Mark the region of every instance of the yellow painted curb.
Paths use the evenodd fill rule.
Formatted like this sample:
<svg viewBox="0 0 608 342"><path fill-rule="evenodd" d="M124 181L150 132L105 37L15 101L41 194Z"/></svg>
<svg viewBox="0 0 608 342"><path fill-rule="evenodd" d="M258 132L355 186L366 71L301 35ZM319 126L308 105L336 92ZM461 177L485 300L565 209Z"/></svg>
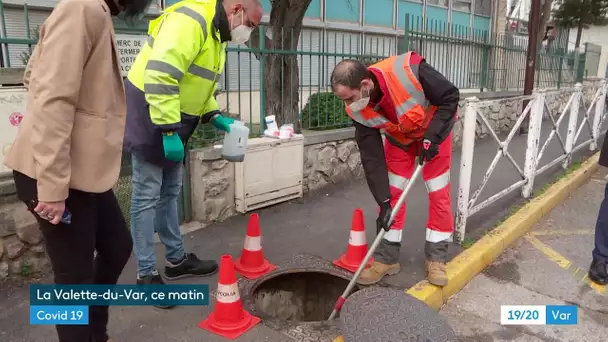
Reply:
<svg viewBox="0 0 608 342"><path fill-rule="evenodd" d="M580 168L574 171L569 175L559 180L538 197L533 199L497 227L483 237L472 246L461 253L447 264L448 285L442 288L433 285L424 280L409 288L406 292L422 301L435 310L439 310L450 297L457 293L472 279L489 265L510 245L529 231L531 227L589 179L598 168L599 152L598 152L582 164Z"/></svg>

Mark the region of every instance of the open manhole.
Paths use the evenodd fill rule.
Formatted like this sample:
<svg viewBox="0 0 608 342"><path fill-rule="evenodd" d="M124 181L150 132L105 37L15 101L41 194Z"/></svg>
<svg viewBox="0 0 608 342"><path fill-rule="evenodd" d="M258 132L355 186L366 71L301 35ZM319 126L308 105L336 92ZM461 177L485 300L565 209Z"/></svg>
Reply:
<svg viewBox="0 0 608 342"><path fill-rule="evenodd" d="M257 284L252 290L252 300L255 304L257 311L270 318L288 321L307 322L319 322L327 320L335 305L336 301L347 287L349 280L331 273L322 271L312 271L298 270L275 275ZM356 292L359 287L355 287L352 292Z"/></svg>
<svg viewBox="0 0 608 342"><path fill-rule="evenodd" d="M284 335L284 341L301 342L331 342L342 334L339 319L327 320L337 300L342 294L352 277L352 273L336 267L331 262L309 254L298 254L283 262L278 264L276 270L255 280L240 278L239 285L244 306L250 312L254 315L262 318L262 324ZM353 293L360 289L355 287Z"/></svg>

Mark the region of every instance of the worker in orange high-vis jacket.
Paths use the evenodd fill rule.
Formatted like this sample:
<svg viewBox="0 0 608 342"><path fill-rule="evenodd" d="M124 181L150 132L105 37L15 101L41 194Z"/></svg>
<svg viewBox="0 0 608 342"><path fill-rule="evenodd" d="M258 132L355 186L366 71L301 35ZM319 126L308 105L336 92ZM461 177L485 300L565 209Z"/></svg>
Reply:
<svg viewBox="0 0 608 342"><path fill-rule="evenodd" d="M333 93L345 102L347 113L354 122L356 140L360 150L363 167L369 187L380 208L377 223L378 232L382 229L387 230L381 243L375 252L373 265L361 274L359 283L365 285L377 283L386 275L393 275L400 271L399 257L406 209L405 203L399 210L393 223L389 222L392 210L403 190L405 183L412 175L417 163L425 163L422 172L429 198L429 212L426 227L426 240L425 247L427 278L429 282L438 286L447 286L446 264L448 255L448 245L452 238L454 228L450 192L450 167L452 151L451 133L455 122L459 99L459 92L457 88L416 53L410 52L383 60L369 67L356 60L344 60L335 67L331 77Z"/></svg>

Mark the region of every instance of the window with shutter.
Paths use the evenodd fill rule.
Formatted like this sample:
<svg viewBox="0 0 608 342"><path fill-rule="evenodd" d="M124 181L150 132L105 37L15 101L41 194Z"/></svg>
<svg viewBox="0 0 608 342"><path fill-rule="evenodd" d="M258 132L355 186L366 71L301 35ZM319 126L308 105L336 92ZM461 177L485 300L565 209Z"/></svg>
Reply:
<svg viewBox="0 0 608 342"><path fill-rule="evenodd" d="M27 38L28 31L26 18L24 8L4 8L4 16L6 28L6 38L17 38L22 39ZM11 67L23 67L25 66L22 60L23 54L30 51L28 45L16 44L8 44L8 51ZM51 12L49 11L34 9L28 9L30 30L30 36L40 26L42 25ZM32 46L33 51L34 46Z"/></svg>

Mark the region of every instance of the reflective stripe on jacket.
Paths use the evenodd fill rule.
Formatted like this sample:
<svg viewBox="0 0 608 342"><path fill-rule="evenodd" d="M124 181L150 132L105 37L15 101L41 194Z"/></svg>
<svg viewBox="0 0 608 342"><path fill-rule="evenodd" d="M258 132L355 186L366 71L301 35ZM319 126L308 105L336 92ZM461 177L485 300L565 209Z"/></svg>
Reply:
<svg viewBox="0 0 608 342"><path fill-rule="evenodd" d="M437 108L428 102L418 78L418 64L411 63L412 51L408 53L388 58L369 67L381 72L389 90L389 94L395 106L398 122L392 122L378 112L379 108L373 108L369 105L361 111L354 112L347 106L346 111L353 120L365 126L378 129L390 139L401 145L408 145L423 138L426 130L430 123Z"/></svg>
<svg viewBox="0 0 608 342"><path fill-rule="evenodd" d="M145 93L145 98L150 107L149 114L153 124L163 131L174 131L179 130L183 115L199 118L203 115L213 112L218 112L219 108L213 95L220 75L223 71L226 57L226 43L221 41L219 29L213 25L216 12L222 5L220 0L184 0L166 9L161 16L150 22L148 33L149 38L134 62L128 75L129 82Z"/></svg>

